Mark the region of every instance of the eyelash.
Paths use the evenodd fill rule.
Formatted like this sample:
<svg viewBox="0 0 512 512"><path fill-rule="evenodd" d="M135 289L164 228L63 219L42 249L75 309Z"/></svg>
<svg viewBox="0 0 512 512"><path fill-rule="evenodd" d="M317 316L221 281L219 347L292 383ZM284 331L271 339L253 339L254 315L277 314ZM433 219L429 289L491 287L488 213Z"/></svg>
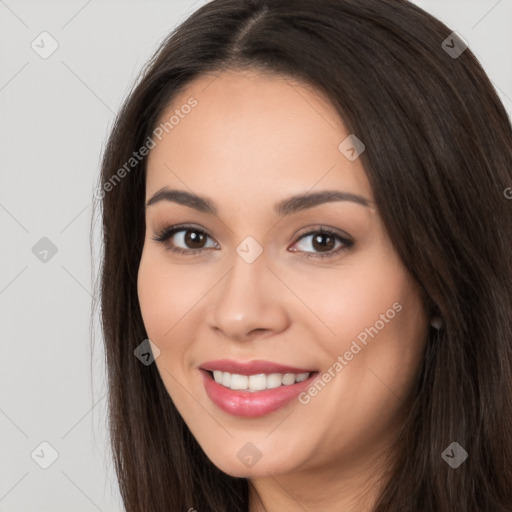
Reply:
<svg viewBox="0 0 512 512"><path fill-rule="evenodd" d="M210 248L194 249L189 249L187 250L175 247L172 247L164 243L175 234L182 231L193 231L211 238L206 231L189 225L181 225L177 226L169 226L158 233L151 239L166 245L165 249L175 253L176 253L193 257ZM353 246L354 242L341 236L334 231L321 226L315 230L310 231L300 236L297 242L308 236L320 233L323 234L329 235L336 238L342 242L343 246L332 252L324 253L314 253L306 252L304 258L320 258L333 257L337 255L341 252ZM292 252L305 252L296 250Z"/></svg>

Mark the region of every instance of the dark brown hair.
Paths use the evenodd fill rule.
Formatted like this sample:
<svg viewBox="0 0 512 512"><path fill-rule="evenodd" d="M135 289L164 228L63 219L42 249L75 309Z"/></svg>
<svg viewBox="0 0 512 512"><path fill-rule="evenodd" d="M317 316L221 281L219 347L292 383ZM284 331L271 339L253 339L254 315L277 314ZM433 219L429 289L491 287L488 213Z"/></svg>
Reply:
<svg viewBox="0 0 512 512"><path fill-rule="evenodd" d="M441 45L453 30L418 7L404 0L214 0L196 11L168 36L146 67L120 110L105 148L99 186L102 212L103 242L100 281L101 319L105 345L109 395L109 433L120 490L127 512L183 512L192 507L200 511L247 512L249 481L224 474L207 458L173 404L154 364L145 367L134 355L134 349L147 338L137 298L137 275L145 234L145 158L126 171L126 163L151 135L165 108L193 79L225 69L252 69L293 78L322 92L336 109L348 130L364 142L366 149L360 157L372 187L377 207L393 244L403 263L419 283L430 311L440 313L444 328L431 330L416 390L397 444L393 475L379 496L375 512L504 512L512 510L512 203L505 192L512 184L512 130L510 120L487 75L469 48L455 59ZM440 455L455 440L468 452L468 459L455 470ZM126 173L115 184L111 178L124 166Z"/></svg>

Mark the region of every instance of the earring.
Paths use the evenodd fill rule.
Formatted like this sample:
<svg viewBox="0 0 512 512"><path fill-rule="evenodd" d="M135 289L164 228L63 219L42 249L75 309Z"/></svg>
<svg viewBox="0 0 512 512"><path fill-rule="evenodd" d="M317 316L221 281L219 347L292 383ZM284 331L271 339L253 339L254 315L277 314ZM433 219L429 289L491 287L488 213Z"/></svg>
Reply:
<svg viewBox="0 0 512 512"><path fill-rule="evenodd" d="M431 326L438 330L440 330L441 329L443 325L443 321L441 317L438 315L434 315L436 316L432 317L431 322L430 321Z"/></svg>

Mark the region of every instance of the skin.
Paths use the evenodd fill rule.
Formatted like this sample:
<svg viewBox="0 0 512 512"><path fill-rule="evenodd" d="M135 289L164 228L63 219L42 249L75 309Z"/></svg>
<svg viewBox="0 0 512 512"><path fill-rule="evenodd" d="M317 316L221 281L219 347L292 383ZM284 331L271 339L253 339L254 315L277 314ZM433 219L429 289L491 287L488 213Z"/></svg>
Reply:
<svg viewBox="0 0 512 512"><path fill-rule="evenodd" d="M199 102L148 154L146 200L163 187L176 188L209 197L217 205L218 215L205 214L183 205L165 201L146 207L146 235L138 276L138 297L148 336L161 352L155 362L168 392L197 441L215 466L232 476L249 478L251 486L250 512L279 511L371 510L380 486L376 479L386 477L384 452L401 427L405 412L403 404L418 375L425 345L428 320L419 287L403 265L389 239L373 202L373 193L360 158L350 162L337 147L349 135L333 106L316 90L283 77L252 71L225 71L215 78L205 75L188 86L161 117L163 121L192 96ZM241 418L223 412L207 397L198 366L208 360L224 358L243 360L262 359L326 372L364 329L374 325L395 302L403 307L306 405L295 401L272 413L258 418ZM282 218L273 211L273 205L288 196L320 190L342 190L365 196L371 203L370 208L348 201L329 202ZM196 256L174 254L165 248L173 245L192 252L197 245L185 244L183 231L163 243L151 239L166 227L189 222L209 235L202 243L206 250ZM348 234L355 244L336 254L340 241L324 250L333 256L315 259L321 251L311 235L299 241L301 235L322 226ZM250 265L235 250L248 235L256 239L264 252ZM261 459L249 469L237 458L238 451L249 441L261 452Z"/></svg>

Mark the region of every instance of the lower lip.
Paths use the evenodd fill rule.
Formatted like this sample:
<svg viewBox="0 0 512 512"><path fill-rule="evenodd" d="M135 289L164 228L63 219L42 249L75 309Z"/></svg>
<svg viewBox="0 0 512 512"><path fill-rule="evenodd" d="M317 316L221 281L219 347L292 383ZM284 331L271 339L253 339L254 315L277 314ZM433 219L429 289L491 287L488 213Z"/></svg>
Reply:
<svg viewBox="0 0 512 512"><path fill-rule="evenodd" d="M277 410L294 400L302 391L309 387L318 374L318 372L312 372L310 376L303 381L290 385L282 385L276 388L259 391L232 390L216 382L207 370L201 369L206 392L211 401L226 413L237 416L246 417L256 417L265 415Z"/></svg>

